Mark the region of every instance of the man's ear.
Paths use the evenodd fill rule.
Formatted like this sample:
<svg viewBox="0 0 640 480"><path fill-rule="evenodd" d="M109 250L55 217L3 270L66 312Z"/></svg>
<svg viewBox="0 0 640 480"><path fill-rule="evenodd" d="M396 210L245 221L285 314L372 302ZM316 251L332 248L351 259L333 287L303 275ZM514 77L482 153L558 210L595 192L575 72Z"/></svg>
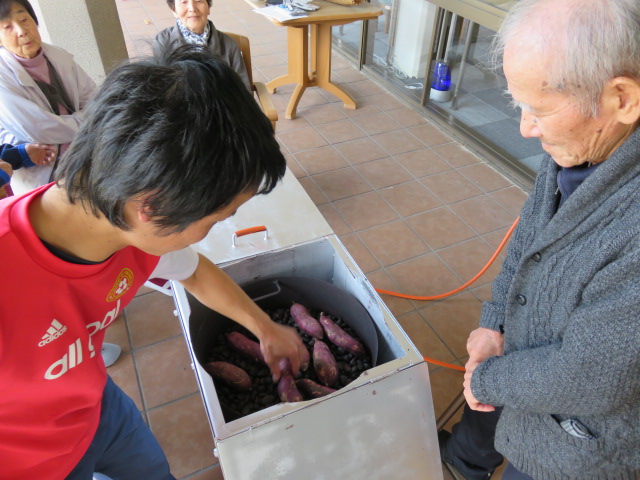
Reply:
<svg viewBox="0 0 640 480"><path fill-rule="evenodd" d="M150 208L143 199L137 202L136 207L137 218L140 223L147 223L151 221L152 217L150 210Z"/></svg>
<svg viewBox="0 0 640 480"><path fill-rule="evenodd" d="M605 93L612 103L618 121L624 124L631 125L637 123L640 119L640 81L629 77L622 76L614 78L608 82L605 88Z"/></svg>

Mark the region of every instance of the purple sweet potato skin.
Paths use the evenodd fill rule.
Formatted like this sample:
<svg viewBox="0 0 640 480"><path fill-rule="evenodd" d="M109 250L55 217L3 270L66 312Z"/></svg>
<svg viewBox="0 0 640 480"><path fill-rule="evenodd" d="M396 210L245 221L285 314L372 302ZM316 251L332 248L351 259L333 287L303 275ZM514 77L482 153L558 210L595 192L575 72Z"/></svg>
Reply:
<svg viewBox="0 0 640 480"><path fill-rule="evenodd" d="M305 333L318 339L323 339L323 329L319 322L309 314L308 309L304 306L295 302L290 309L291 316L298 327Z"/></svg>
<svg viewBox="0 0 640 480"><path fill-rule="evenodd" d="M295 383L294 379L290 372L287 372L282 374L280 379L278 385L277 391L280 398L283 402L297 402L305 400L302 395L298 390Z"/></svg>
<svg viewBox="0 0 640 480"><path fill-rule="evenodd" d="M363 345L357 340L348 334L341 328L328 316L321 312L319 320L328 339L335 345L349 352L358 357L362 358L366 357L366 351Z"/></svg>
<svg viewBox="0 0 640 480"><path fill-rule="evenodd" d="M227 362L221 361L217 361L215 362L210 362L204 365L204 368L214 379L222 381L230 387L240 391L247 391L251 389L251 380L248 374L241 368Z"/></svg>
<svg viewBox="0 0 640 480"><path fill-rule="evenodd" d="M237 332L230 332L226 334L227 341L233 346L233 348L246 356L264 364L266 364L260 348L260 344L250 339L241 333Z"/></svg>
<svg viewBox="0 0 640 480"><path fill-rule="evenodd" d="M310 379L300 379L295 381L296 385L298 389L305 397L310 399L319 398L330 394L336 391L335 389L319 384Z"/></svg>
<svg viewBox="0 0 640 480"><path fill-rule="evenodd" d="M332 386L337 383L339 376L339 372L336 360L335 359L330 351L328 346L321 340L316 340L313 349L313 364L315 372L320 382L327 386Z"/></svg>

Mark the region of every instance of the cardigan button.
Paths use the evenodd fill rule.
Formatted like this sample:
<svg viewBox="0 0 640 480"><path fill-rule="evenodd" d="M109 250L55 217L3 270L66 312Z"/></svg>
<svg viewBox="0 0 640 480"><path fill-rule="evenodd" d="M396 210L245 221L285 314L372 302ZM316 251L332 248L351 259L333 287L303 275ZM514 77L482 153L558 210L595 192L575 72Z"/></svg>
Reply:
<svg viewBox="0 0 640 480"><path fill-rule="evenodd" d="M538 262L542 261L541 260L541 254L539 252L535 252L532 257L533 261Z"/></svg>
<svg viewBox="0 0 640 480"><path fill-rule="evenodd" d="M522 306L524 306L527 302L527 300L525 296L521 294L518 294L516 297L516 301Z"/></svg>

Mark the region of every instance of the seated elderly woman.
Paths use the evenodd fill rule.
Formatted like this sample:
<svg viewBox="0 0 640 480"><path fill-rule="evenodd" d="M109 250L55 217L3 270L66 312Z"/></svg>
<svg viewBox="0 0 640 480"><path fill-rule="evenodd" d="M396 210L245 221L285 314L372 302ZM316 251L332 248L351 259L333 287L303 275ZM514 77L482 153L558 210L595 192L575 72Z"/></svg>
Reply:
<svg viewBox="0 0 640 480"><path fill-rule="evenodd" d="M63 49L43 43L39 33L37 16L28 0L0 0L0 142L13 144L34 143L54 145L58 153L50 158L62 155L75 135L83 116L83 110L96 88L95 84L73 59L72 55ZM14 173L11 184L13 190L17 195L49 182L55 161L46 161L43 165L26 164Z"/></svg>
<svg viewBox="0 0 640 480"><path fill-rule="evenodd" d="M166 0L176 19L176 25L165 29L157 34L154 41L154 46L163 49L172 49L186 43L206 47L213 53L225 61L241 78L244 84L251 90L247 71L238 46L232 38L216 29L212 22L208 18L212 0Z"/></svg>

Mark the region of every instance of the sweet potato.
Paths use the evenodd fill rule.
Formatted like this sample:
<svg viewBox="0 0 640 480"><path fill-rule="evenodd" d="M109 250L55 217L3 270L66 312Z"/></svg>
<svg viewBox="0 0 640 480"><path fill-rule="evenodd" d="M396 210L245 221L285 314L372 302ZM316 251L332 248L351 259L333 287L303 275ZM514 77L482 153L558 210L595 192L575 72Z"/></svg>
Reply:
<svg viewBox="0 0 640 480"><path fill-rule="evenodd" d="M234 349L246 356L264 364L266 363L262 354L259 343L250 339L241 333L237 332L230 332L225 335L228 341Z"/></svg>
<svg viewBox="0 0 640 480"><path fill-rule="evenodd" d="M310 379L301 379L294 381L299 391L307 398L311 399L315 398L319 398L330 394L336 391L335 389L319 384Z"/></svg>
<svg viewBox="0 0 640 480"><path fill-rule="evenodd" d="M214 362L210 362L204 365L204 369L215 379L221 381L233 389L240 391L247 391L251 389L251 379L247 373L241 368L227 362L221 361L216 361Z"/></svg>
<svg viewBox="0 0 640 480"><path fill-rule="evenodd" d="M297 402L305 400L302 395L298 390L293 377L290 371L282 374L280 379L278 383L277 391L280 398L283 402Z"/></svg>
<svg viewBox="0 0 640 480"><path fill-rule="evenodd" d="M316 340L313 349L313 364L315 372L320 382L327 386L331 386L337 383L339 376L339 372L336 360L330 351L328 346L322 340Z"/></svg>
<svg viewBox="0 0 640 480"><path fill-rule="evenodd" d="M358 357L362 358L366 357L366 351L363 345L357 340L347 333L341 328L328 316L321 312L319 320L329 340L335 345L349 352Z"/></svg>
<svg viewBox="0 0 640 480"><path fill-rule="evenodd" d="M323 328L317 320L309 314L308 309L304 306L295 302L290 308L291 315L295 323L300 329L303 332L318 339L323 339Z"/></svg>

